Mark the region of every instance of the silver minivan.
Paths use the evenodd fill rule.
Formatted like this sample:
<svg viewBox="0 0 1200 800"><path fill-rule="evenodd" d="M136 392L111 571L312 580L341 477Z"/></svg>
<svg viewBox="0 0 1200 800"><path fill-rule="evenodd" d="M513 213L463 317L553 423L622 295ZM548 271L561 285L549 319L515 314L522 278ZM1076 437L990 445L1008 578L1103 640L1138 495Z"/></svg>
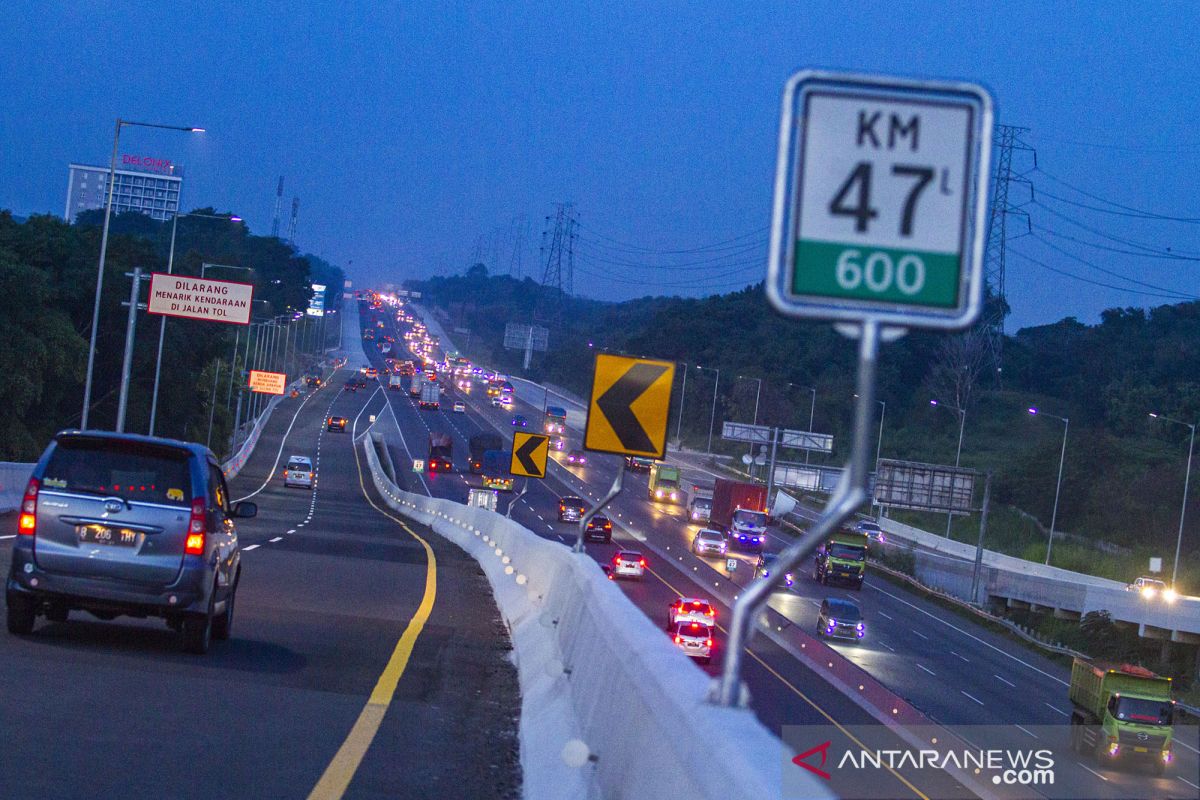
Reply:
<svg viewBox="0 0 1200 800"><path fill-rule="evenodd" d="M293 455L289 457L283 473L284 487L297 486L312 489L314 485L314 470L311 460L304 456Z"/></svg>
<svg viewBox="0 0 1200 800"><path fill-rule="evenodd" d="M206 653L212 638L229 638L240 571L240 552L234 519L256 516L255 503L231 503L221 469L212 453L201 445L153 437L95 431L65 431L56 435L35 466L22 500L6 590L8 631L19 636L31 633L39 615L53 622L66 621L71 611L84 610L104 621L120 615L162 618L180 634L185 651Z"/></svg>

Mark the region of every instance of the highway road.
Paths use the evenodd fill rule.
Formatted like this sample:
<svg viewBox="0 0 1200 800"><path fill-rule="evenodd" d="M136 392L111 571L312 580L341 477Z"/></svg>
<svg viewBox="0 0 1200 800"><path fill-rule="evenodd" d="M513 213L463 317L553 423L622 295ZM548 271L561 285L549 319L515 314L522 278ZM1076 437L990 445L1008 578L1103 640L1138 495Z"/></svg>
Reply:
<svg viewBox="0 0 1200 800"><path fill-rule="evenodd" d="M176 636L160 621L123 618L104 623L78 611L66 623L41 622L31 637L0 636L0 697L4 735L0 798L20 798L372 798L519 797L518 728L519 692L506 631L476 561L429 531L393 517L361 476L351 434L325 432L327 414L347 416L361 433L366 396L343 393L338 374L328 387L278 406L245 470L230 484L231 495L259 503L259 517L238 522L244 562L231 641L215 643L208 656L181 654ZM289 454L309 455L318 467L315 490L282 487L279 467ZM9 569L9 542L0 540L0 569Z"/></svg>
<svg viewBox="0 0 1200 800"><path fill-rule="evenodd" d="M405 392L384 390L382 380L365 407L377 417L376 427L387 435L398 433L402 443L391 447L403 488L465 503L470 485L479 485L479 478L469 474L466 463L468 438L480 431L511 432L510 413L491 408L481 389L454 396L467 401L466 413L451 412L452 399L437 410L419 410ZM744 677L752 695L757 716L777 734L785 725L868 725L873 718L764 636L758 638L749 652ZM650 573L643 581L621 581L617 583L650 618L664 624L667 607L682 594L706 594L685 568L647 552ZM578 526L556 521L559 496L576 491L562 469L556 467L546 481L530 481L528 494L514 507L512 518L545 538L565 543L571 541ZM900 770L862 778L874 782L887 780L889 796L926 798L963 797L964 788L946 774ZM456 473L431 475L412 473L410 460L426 458L429 433L446 433L453 438ZM599 562L607 562L618 547L637 544L618 530L613 544L588 544L588 552ZM607 475L610 483L620 459L592 454L595 458L581 475ZM851 740L866 746L883 748L899 746L891 732L872 731L873 741ZM384 321L385 331L403 341L391 318L364 313L364 324ZM378 367L383 366L382 356L367 341L368 357ZM711 675L719 674L720 656L704 669ZM634 499L632 491L624 497L632 509L645 502ZM729 617L729 607L717 602L719 619ZM540 410L523 409L530 420L540 421ZM505 511L510 497L506 495L500 510Z"/></svg>
<svg viewBox="0 0 1200 800"><path fill-rule="evenodd" d="M1049 736L1066 743L1070 708L1066 692L1070 669L929 601L920 594L870 574L862 592L818 585L807 570L798 573L794 589L774 595L771 605L801 629L814 632L821 598L843 595L861 604L869 632L865 641L831 646L938 724L994 727L987 739L1023 748ZM610 506L609 516L622 528L616 537L648 554L654 579L626 590L654 620L678 593L710 596L707 586L742 586L752 578L754 556L739 556L739 568L732 573L724 569L724 559L699 558L688 547L698 526L689 525L681 509L648 501L645 476L627 473L624 493ZM834 692L819 676L797 669L796 659L759 635L754 640L746 674L760 718L775 730L786 724L804 724L818 706L840 721L858 720L854 713L839 706ZM1161 779L1145 773L1104 770L1073 755L1060 769L1059 785L1083 797L1200 797L1195 728L1183 729L1172 769ZM535 482L512 516L535 531L562 540L573 540L574 527L555 522L558 495L568 493L595 499L605 494L621 462L613 457L590 453L588 467L552 466L550 480ZM457 450L475 429L506 429L512 413L522 413L539 430L543 410L520 400L510 413L491 408L476 393L468 397L467 415L440 415L446 422L429 422L440 414L413 410L407 400L393 402L406 439L422 441L433 428L455 433ZM715 477L699 458L682 458L685 482L711 483ZM773 527L769 549L779 550L792 540L792 532ZM599 561L611 555L611 547L588 545ZM581 431L572 430L568 448L580 446ZM438 476L459 478L455 489L465 498L466 480L460 476ZM451 346L442 332L442 346Z"/></svg>

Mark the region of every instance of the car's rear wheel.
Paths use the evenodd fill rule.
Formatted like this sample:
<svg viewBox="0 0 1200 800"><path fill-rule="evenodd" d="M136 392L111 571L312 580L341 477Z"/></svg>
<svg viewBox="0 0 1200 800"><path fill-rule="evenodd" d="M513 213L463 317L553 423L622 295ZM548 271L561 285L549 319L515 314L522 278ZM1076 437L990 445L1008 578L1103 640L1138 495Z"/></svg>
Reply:
<svg viewBox="0 0 1200 800"><path fill-rule="evenodd" d="M36 619L36 603L34 599L20 594L8 593L6 598L7 612L7 628L10 633L17 635L27 635L31 633L34 627Z"/></svg>
<svg viewBox="0 0 1200 800"><path fill-rule="evenodd" d="M229 639L231 635L234 613L236 594L236 584L227 599L224 612L218 616L213 621L213 628L212 635L215 639L224 641Z"/></svg>
<svg viewBox="0 0 1200 800"><path fill-rule="evenodd" d="M186 615L183 619L181 634L181 643L184 651L192 654L201 655L208 653L212 638L214 625L213 614L213 606L215 595L210 597L208 609L205 613L194 613Z"/></svg>

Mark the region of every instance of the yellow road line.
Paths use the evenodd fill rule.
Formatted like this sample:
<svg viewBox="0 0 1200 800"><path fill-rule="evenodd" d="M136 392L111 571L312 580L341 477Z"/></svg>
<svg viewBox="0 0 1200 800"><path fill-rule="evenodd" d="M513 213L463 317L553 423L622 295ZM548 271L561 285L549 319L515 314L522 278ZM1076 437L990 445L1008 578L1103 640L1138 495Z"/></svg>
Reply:
<svg viewBox="0 0 1200 800"><path fill-rule="evenodd" d="M427 561L425 589L422 600L398 641L368 700L343 743L308 796L309 800L341 800L379 729L392 700L399 681L407 666L417 639L430 616L435 602L437 585L436 560L434 553L427 541L412 530L404 521L382 509L372 500L365 486L357 448L353 446L360 487L369 504L379 513L392 520L424 547Z"/></svg>
<svg viewBox="0 0 1200 800"><path fill-rule="evenodd" d="M826 719L843 734L861 749L867 752L875 751L861 741L827 712L818 704L768 664L757 654L745 646L744 652L756 661L785 686ZM884 768L922 800L930 800L928 796L922 792L906 778L891 767L884 763ZM646 567L647 571L680 597L692 596L681 592L652 568ZM723 626L715 626L723 632L729 633Z"/></svg>

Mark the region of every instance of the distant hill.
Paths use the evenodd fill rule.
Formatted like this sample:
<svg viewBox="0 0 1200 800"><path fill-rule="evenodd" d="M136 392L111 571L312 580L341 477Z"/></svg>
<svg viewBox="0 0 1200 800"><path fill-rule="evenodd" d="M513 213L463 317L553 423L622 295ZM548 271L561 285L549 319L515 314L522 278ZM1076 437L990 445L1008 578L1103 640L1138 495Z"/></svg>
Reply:
<svg viewBox="0 0 1200 800"><path fill-rule="evenodd" d="M1150 419L1151 410L1191 423L1200 419L1200 301L1150 309L1111 309L1093 326L1068 318L1053 324L1024 329L1005 339L1001 380L992 372L985 340L977 330L951 336L915 332L882 349L878 397L886 403L881 456L953 464L959 424L957 413L929 405L932 398L967 409L962 465L995 472L994 498L1013 513L1007 524L997 527L996 537L1012 537L1009 549L1043 554L1053 501L1063 425L1048 414L1071 419L1057 527L1086 549L1088 540L1103 540L1131 550L1129 569L1146 553L1173 556L1187 450L1188 428ZM535 355L529 378L547 380L583 395L588 391L593 353L603 350L672 359L689 365L682 430L685 443L703 449L707 441L716 368L720 370L716 415L716 438L723 420L752 420L759 377L758 422L807 429L813 388L817 390L813 429L835 435L834 464L845 459L853 390L854 347L827 325L786 320L769 309L760 285L729 294L698 299L649 296L616 304L548 293L531 280L489 275L481 264L464 274L408 283L453 327L471 331L456 338L472 357L520 375L521 353L501 348L505 323L535 320L550 329L550 352ZM1200 501L1191 500L1185 532L1184 565L1196 549ZM1064 547L1062 565L1089 555ZM972 520L955 527L965 539L975 526ZM1032 418L1027 407L1039 406L1048 416Z"/></svg>

